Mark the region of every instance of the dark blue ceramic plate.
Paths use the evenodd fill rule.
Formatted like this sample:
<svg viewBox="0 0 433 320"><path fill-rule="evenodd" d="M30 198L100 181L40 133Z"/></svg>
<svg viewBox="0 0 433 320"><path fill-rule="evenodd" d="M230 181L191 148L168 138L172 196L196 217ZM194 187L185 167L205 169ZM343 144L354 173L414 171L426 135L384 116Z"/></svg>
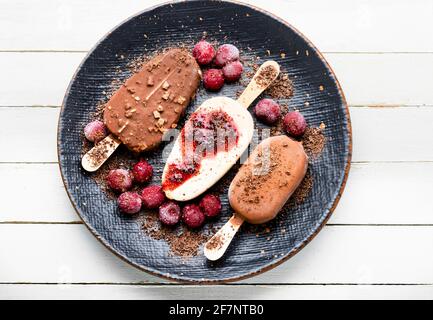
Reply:
<svg viewBox="0 0 433 320"><path fill-rule="evenodd" d="M341 89L332 71L318 50L296 30L284 21L257 8L232 2L210 1L189 1L162 5L142 12L132 17L106 35L86 57L73 78L66 94L60 116L58 131L58 152L61 171L66 189L77 212L92 233L110 250L131 264L152 274L179 281L204 282L218 282L236 280L256 275L285 261L299 251L319 232L335 208L343 190L349 171L351 155L351 129L348 109ZM145 213L136 218L128 218L118 212L115 201L106 196L98 185L80 166L83 127L90 119L98 104L105 99L104 91L110 90L114 79L126 79L131 73L126 65L134 59L178 42L191 43L200 39L204 32L221 43L234 43L245 50L242 56L247 57L257 56L264 57L270 51L269 59L277 60L293 79L295 92L294 97L288 101L289 108L300 108L310 125L317 126L323 121L326 125L325 134L327 138L326 146L320 158L310 164L310 171L314 180L313 187L307 199L300 206L283 208L284 218L272 223L270 233L258 236L253 232L244 231L239 233L223 259L215 263L209 263L202 254L187 259L171 255L168 244L163 240L154 240L143 231L139 222ZM236 172L234 167L214 188L222 191L223 211L221 218L214 223L216 227L223 225L231 214L226 195L228 183ZM154 183L159 183L163 166L160 149L144 155L155 167ZM205 100L216 95L200 88L196 98L189 107L187 115ZM235 98L236 92L244 88L241 84L225 85L220 94ZM309 107L304 106L308 94ZM281 58L280 52L285 52L285 58ZM264 127L261 123L256 123L257 127Z"/></svg>

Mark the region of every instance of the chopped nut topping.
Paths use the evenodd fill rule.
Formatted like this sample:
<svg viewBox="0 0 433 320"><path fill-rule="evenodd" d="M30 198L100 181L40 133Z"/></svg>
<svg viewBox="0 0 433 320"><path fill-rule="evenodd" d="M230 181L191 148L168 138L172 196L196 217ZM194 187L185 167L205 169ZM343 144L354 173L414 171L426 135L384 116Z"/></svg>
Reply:
<svg viewBox="0 0 433 320"><path fill-rule="evenodd" d="M154 81L152 76L149 76L148 78L147 85L149 86L153 86L154 85Z"/></svg>
<svg viewBox="0 0 433 320"><path fill-rule="evenodd" d="M164 111L164 109L162 105L158 105L157 110L157 111L162 112Z"/></svg>
<svg viewBox="0 0 433 320"><path fill-rule="evenodd" d="M171 128L175 129L177 126L176 122L175 124L174 122L171 126Z"/></svg>
<svg viewBox="0 0 433 320"><path fill-rule="evenodd" d="M129 87L128 86L127 91L132 94L136 92L137 91L133 88Z"/></svg>
<svg viewBox="0 0 433 320"><path fill-rule="evenodd" d="M179 104L183 104L186 100L186 98L182 96L179 96L176 102Z"/></svg>
<svg viewBox="0 0 433 320"><path fill-rule="evenodd" d="M180 113L180 109L179 108L175 108L174 111L176 113Z"/></svg>
<svg viewBox="0 0 433 320"><path fill-rule="evenodd" d="M162 127L164 125L165 121L165 119L161 118L157 121L157 126Z"/></svg>
<svg viewBox="0 0 433 320"><path fill-rule="evenodd" d="M126 128L129 123L127 120L126 122L122 127L118 129L118 133L121 133Z"/></svg>
<svg viewBox="0 0 433 320"><path fill-rule="evenodd" d="M127 110L125 113L125 117L127 118L130 118L133 114L134 113L136 112L136 109L129 109L131 110Z"/></svg>
<svg viewBox="0 0 433 320"><path fill-rule="evenodd" d="M136 101L140 101L140 97L136 96L134 98Z"/></svg>
<svg viewBox="0 0 433 320"><path fill-rule="evenodd" d="M153 115L155 119L159 119L161 115L160 114L159 112L155 110L154 112L153 110Z"/></svg>
<svg viewBox="0 0 433 320"><path fill-rule="evenodd" d="M166 91L162 97L164 100L168 100L168 99L170 95L170 94L167 90L167 93Z"/></svg>
<svg viewBox="0 0 433 320"><path fill-rule="evenodd" d="M147 147L148 147L146 143L143 142L139 144L140 149L144 149L142 150L147 149Z"/></svg>
<svg viewBox="0 0 433 320"><path fill-rule="evenodd" d="M166 90L170 87L170 84L166 81L165 81L162 86L163 89Z"/></svg>
<svg viewBox="0 0 433 320"><path fill-rule="evenodd" d="M107 107L108 110L112 110L112 106L110 105L108 106Z"/></svg>

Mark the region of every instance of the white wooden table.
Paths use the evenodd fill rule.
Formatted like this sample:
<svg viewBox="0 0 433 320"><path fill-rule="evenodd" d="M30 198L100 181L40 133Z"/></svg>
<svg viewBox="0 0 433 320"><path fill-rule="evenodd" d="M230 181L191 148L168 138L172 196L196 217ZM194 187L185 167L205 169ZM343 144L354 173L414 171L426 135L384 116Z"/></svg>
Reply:
<svg viewBox="0 0 433 320"><path fill-rule="evenodd" d="M241 282L213 287L175 285L139 271L120 260L100 244L80 222L69 201L60 178L56 152L56 129L59 110L65 90L76 68L87 52L108 30L129 16L161 1L69 0L0 0L0 298L138 298L142 299L223 298L233 299L300 298L433 298L433 0L350 1L260 0L248 1L280 16L302 31L323 52L339 78L350 106L353 128L353 163L346 190L337 209L328 224L313 242L292 259L273 270Z"/></svg>

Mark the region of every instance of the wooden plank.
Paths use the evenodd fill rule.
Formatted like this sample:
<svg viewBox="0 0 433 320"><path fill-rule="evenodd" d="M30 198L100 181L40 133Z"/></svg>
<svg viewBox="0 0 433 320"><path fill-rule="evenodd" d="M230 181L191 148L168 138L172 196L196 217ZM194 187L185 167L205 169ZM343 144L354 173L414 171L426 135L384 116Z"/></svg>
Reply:
<svg viewBox="0 0 433 320"><path fill-rule="evenodd" d="M430 84L433 83L433 54L330 54L324 55L335 71L346 95L349 104L354 105L433 105L433 92L430 88ZM85 55L84 53L54 53L50 52L22 53L2 52L0 56L0 67L3 71L0 75L0 106L6 106L61 105L67 87L76 69ZM417 79L414 86L413 79Z"/></svg>
<svg viewBox="0 0 433 320"><path fill-rule="evenodd" d="M30 106L37 105L60 106L70 81L85 54L81 53L0 53L0 69L4 71L0 73L0 105L7 106Z"/></svg>
<svg viewBox="0 0 433 320"><path fill-rule="evenodd" d="M270 271L241 283L330 284L433 284L433 257L425 252L431 252L433 248L433 227L422 226L412 227L338 226L327 226L307 247L289 261ZM137 282L150 283L161 282L160 279L143 273L120 260L102 246L83 225L0 225L0 282L5 283L26 282L49 283L122 283Z"/></svg>
<svg viewBox="0 0 433 320"><path fill-rule="evenodd" d="M63 185L61 178L58 164L0 164L0 177L5 183L0 183L0 193L3 199L9 199L6 201L0 201L0 222L76 222L80 220L78 216L73 209Z"/></svg>
<svg viewBox="0 0 433 320"><path fill-rule="evenodd" d="M314 299L324 300L339 299L360 299L373 300L392 299L416 300L429 299L433 296L433 285L412 285L406 286L384 285L377 286L371 285L286 285L282 286L274 285L251 285L243 286L239 285L219 286L151 286L129 285L40 285L0 284L0 299L91 299L140 299L151 300L155 299L170 300L198 300L205 299L242 300L253 299L262 300L273 299L277 300L282 299L288 300L303 299L307 300Z"/></svg>
<svg viewBox="0 0 433 320"><path fill-rule="evenodd" d="M433 81L433 54L325 54L325 57L333 69L345 93L347 101L351 105L393 106L402 105L433 105L433 95L432 90L427 89Z"/></svg>
<svg viewBox="0 0 433 320"><path fill-rule="evenodd" d="M60 108L12 108L6 107L0 109L0 117L3 121L3 125L0 128L0 134L3 150L0 154L0 162L57 162L57 152L56 148L57 142L57 125Z"/></svg>
<svg viewBox="0 0 433 320"><path fill-rule="evenodd" d="M350 108L353 130L353 161L433 161L433 155L433 128L433 108L425 107L412 108ZM2 147L6 152L0 153L0 162L57 162L56 145L56 130L59 108L25 108L3 107L0 111L0 119L10 119L0 127L0 135L2 139Z"/></svg>
<svg viewBox="0 0 433 320"><path fill-rule="evenodd" d="M334 224L433 224L433 202L428 201L433 185L433 163L357 163L353 165L351 171L345 191L335 212L329 223ZM0 164L0 177L8 183L0 184L0 192L7 201L0 201L0 223L11 222L50 222L63 223L78 222L79 219L70 203L63 186L57 164ZM24 193L27 201L20 200Z"/></svg>
<svg viewBox="0 0 433 320"><path fill-rule="evenodd" d="M433 35L433 23L431 16L433 5L429 0L402 1L396 2L367 0L354 3L342 0L333 0L324 2L296 0L289 1L281 0L252 0L247 2L274 13L288 21L300 30L322 50L337 52L370 51L433 52L433 44L430 40ZM38 0L32 1L18 0L12 1L0 0L0 30L11 30L15 32L4 32L0 34L0 50L89 50L98 39L127 17L155 4L163 2L163 0L131 1L127 3L111 0L99 0L90 2L83 0L68 1L64 0Z"/></svg>
<svg viewBox="0 0 433 320"><path fill-rule="evenodd" d="M433 160L433 125L433 109L428 107L421 107L417 108L350 108L352 122L353 134L353 161L429 161Z"/></svg>
<svg viewBox="0 0 433 320"><path fill-rule="evenodd" d="M333 224L433 224L433 202L428 200L433 189L433 163L412 162L414 163L357 163L352 165L346 188L337 208L329 222Z"/></svg>

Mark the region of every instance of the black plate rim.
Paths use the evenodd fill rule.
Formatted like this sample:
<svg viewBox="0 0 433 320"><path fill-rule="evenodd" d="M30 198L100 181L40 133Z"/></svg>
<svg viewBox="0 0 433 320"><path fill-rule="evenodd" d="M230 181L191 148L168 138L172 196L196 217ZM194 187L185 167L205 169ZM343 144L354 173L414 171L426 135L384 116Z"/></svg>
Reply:
<svg viewBox="0 0 433 320"><path fill-rule="evenodd" d="M334 80L339 93L341 97L347 123L348 152L345 166L343 179L336 197L321 224L317 227L315 231L284 257L256 271L252 271L240 276L222 279L208 280L199 280L195 279L181 278L165 273L152 270L146 267L133 262L123 255L118 252L106 241L102 238L94 228L86 223L81 214L79 208L76 207L69 191L66 179L63 173L60 160L60 136L62 128L61 123L65 104L69 96L71 87L74 82L84 63L97 47L114 31L120 26L136 17L162 6L183 2L184 0L168 1L149 7L125 19L119 23L108 32L100 39L96 43L87 53L77 68L70 81L65 93L60 110L57 127L57 151L59 171L68 197L76 213L81 221L96 239L106 247L113 254L130 265L153 276L179 283L204 284L217 284L233 282L247 279L263 273L277 267L291 258L303 249L306 245L310 243L323 228L334 212L345 189L351 166L353 142L352 135L352 128L348 104L341 86L333 70L319 49L302 33L296 28L286 21L270 12L258 7L244 2L233 0L208 0L214 2L225 2L248 7L256 11L260 12L281 23L292 30L314 49L320 59L329 70Z"/></svg>

